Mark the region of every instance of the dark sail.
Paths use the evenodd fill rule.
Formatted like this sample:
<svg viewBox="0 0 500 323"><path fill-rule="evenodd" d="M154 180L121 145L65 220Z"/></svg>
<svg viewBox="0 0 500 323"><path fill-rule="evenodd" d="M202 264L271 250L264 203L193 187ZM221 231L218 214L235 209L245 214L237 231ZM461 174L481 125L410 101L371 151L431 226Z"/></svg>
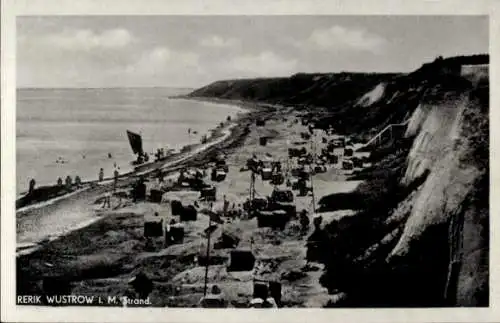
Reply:
<svg viewBox="0 0 500 323"><path fill-rule="evenodd" d="M134 153L134 154L138 154L142 155L143 153L142 143L142 139L140 135L127 130L127 135L132 149Z"/></svg>

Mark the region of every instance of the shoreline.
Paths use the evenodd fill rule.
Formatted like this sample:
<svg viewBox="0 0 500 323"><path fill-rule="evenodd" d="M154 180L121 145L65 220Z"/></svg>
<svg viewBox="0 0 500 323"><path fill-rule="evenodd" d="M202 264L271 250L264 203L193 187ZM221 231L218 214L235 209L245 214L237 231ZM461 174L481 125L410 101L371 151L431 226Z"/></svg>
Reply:
<svg viewBox="0 0 500 323"><path fill-rule="evenodd" d="M150 172L159 168L164 169L165 165L180 162L187 155L192 154L192 151L198 149L204 145L210 145L224 135L227 128L234 124L238 124L238 119L253 111L258 111L259 107L251 106L235 101L227 100L223 102L214 102L214 100L183 97L170 97L173 99L178 99L191 100L228 105L238 109L236 119L229 122L225 120L220 122L225 126L216 125L208 131L210 133L205 144L197 143L183 146L179 151L161 160L151 162L140 165L134 166L133 170L120 174L117 178L122 179L132 176L146 175ZM33 209L42 207L48 204L54 203L74 195L83 190L92 189L94 185L102 185L113 181L114 177L108 176L101 181L97 180L83 180L80 188L73 185L69 191L65 186L59 187L56 185L45 185L35 188L34 194L43 195L33 201L30 200L26 190L16 197L16 214L24 212Z"/></svg>
<svg viewBox="0 0 500 323"><path fill-rule="evenodd" d="M146 177L159 169L163 170L166 176L170 176L180 169L186 167L192 167L204 165L211 155L221 150L226 150L232 146L237 147L242 136L244 137L243 130L245 126L254 122L255 118L259 117L264 113L268 113L267 109L260 109L258 105L254 105L252 110L246 108L249 107L240 105L238 107L246 111L240 114L236 119L229 122L223 127L217 127L214 131L208 142L204 144L199 143L194 145L186 152L177 154L163 161L154 162L143 169L120 175L118 182L119 187L129 186L139 177L144 176ZM38 213L51 212L51 208L57 210L58 204L64 205L78 202L84 199L91 201L101 195L112 187L113 179L106 179L100 183L86 183L86 187L80 189L60 196L21 208L16 211L16 220L27 217L34 216ZM93 224L100 221L102 217L95 215L95 219L82 221L83 225L77 225L59 234L51 235L47 238L35 242L17 241L16 255L23 256L37 251L47 246L47 242L49 243L67 235L76 230L84 229ZM225 102L225 104L236 105L236 102Z"/></svg>

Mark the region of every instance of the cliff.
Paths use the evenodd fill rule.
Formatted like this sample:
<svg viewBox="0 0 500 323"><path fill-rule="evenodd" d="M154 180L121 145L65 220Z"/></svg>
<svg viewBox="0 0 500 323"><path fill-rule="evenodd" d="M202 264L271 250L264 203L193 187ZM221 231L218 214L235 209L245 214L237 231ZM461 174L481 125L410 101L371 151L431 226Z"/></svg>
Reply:
<svg viewBox="0 0 500 323"><path fill-rule="evenodd" d="M408 75L421 79L414 85L419 98L413 108L406 109L408 122L405 133L373 152L375 165L364 184L354 193L357 200L362 200L362 208L355 217L340 220L327 226L328 237L322 242L324 250L335 250L325 255L323 261L328 269L322 280L332 293L343 292L349 296L333 306L489 306L488 268L489 250L489 99L488 79L484 66L471 73L470 68L429 77L429 73ZM325 196L320 202L323 210L330 210L340 196ZM391 103L382 99L377 102L387 106ZM394 98L405 97L408 93L398 93Z"/></svg>
<svg viewBox="0 0 500 323"><path fill-rule="evenodd" d="M296 106L300 107L309 106L331 108L351 101L358 98L360 94L368 91L379 83L392 78L398 74L339 73L321 73L310 74L300 73L284 78L243 79L218 81L191 92L187 97L215 97L224 99L247 100Z"/></svg>
<svg viewBox="0 0 500 323"><path fill-rule="evenodd" d="M353 176L364 181L354 193L323 196L319 202L319 212L349 208L358 210L356 215L336 220L325 226L319 243L326 270L321 279L322 284L332 293L346 295L330 306L489 306L489 94L488 55L477 55L464 57L439 58L409 74L373 74L351 73L327 74L299 74L286 78L221 81L192 92L190 96L214 97L250 100L296 106L319 128L333 128L336 133L349 134L356 141L365 142L388 125L404 123L404 130L377 146L371 153L372 167Z"/></svg>

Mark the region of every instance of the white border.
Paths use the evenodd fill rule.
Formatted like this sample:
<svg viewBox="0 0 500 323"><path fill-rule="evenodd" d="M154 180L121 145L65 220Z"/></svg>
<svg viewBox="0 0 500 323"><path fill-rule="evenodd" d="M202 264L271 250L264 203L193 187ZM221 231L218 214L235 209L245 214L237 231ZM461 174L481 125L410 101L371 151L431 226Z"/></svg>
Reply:
<svg viewBox="0 0 500 323"><path fill-rule="evenodd" d="M500 35L499 11L500 1L472 0L436 0L404 1L392 0L374 1L348 0L344 1L292 0L141 0L2 0L1 75L2 96L1 107L1 226L2 230L1 261L1 307L2 321L47 322L101 322L106 321L115 322L223 322L227 321L250 322L345 322L350 321L393 322L489 322L500 321L500 314L496 307L499 294L498 283L499 260L495 252L499 241L491 233L490 274L490 308L482 309L328 309L281 309L277 311L242 310L162 309L54 308L15 307L14 303L15 285L15 188L15 137L15 16L20 15L173 15L277 15L281 14L302 15L451 15L490 15L491 90L496 89L498 62L496 54L500 51L499 42L493 35ZM492 125L498 125L500 114L492 108L500 104L498 93L491 91L491 196L500 196L496 185L500 179L498 169L500 163L495 163L499 131ZM494 215L500 214L499 205L492 199L490 223L492 233L497 231L498 223Z"/></svg>

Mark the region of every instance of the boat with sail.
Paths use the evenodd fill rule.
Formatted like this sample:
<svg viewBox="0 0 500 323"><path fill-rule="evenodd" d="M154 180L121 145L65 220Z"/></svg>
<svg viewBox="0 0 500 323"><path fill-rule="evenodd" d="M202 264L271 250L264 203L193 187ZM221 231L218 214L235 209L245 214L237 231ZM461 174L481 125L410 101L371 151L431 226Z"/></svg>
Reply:
<svg viewBox="0 0 500 323"><path fill-rule="evenodd" d="M142 142L142 137L141 135L136 133L129 130L127 130L126 132L129 140L130 145L134 154L138 156L137 157L136 160L131 163L134 165L139 165L143 164L146 160L147 156L144 152Z"/></svg>
<svg viewBox="0 0 500 323"><path fill-rule="evenodd" d="M131 147L134 154L137 156L135 160L130 163L135 167L136 171L144 166L149 165L155 162L163 161L174 155L176 151L170 148L159 148L154 152L148 153L144 151L142 138L141 134L128 130L126 132ZM150 159L150 156L154 156L154 160Z"/></svg>

